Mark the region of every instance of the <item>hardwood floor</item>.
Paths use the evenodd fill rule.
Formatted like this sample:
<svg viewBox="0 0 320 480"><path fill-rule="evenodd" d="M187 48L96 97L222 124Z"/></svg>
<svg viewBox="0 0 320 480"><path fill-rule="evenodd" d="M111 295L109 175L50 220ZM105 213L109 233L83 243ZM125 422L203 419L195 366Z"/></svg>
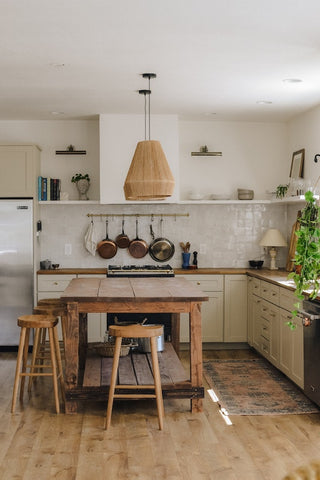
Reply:
<svg viewBox="0 0 320 480"><path fill-rule="evenodd" d="M188 411L189 400L165 400L165 419L163 432L158 430L156 404L152 401L115 402L110 430L103 429L107 399L105 404L88 404L76 415L55 414L53 393L49 379L39 379L30 399L26 393L23 405L17 403L15 415L10 413L11 399L16 357L15 353L0 353L0 380L1 384L0 403L0 480L46 480L50 479L69 480L163 480L280 480L289 472L313 459L320 459L320 415L231 416L232 426L227 425L207 393L204 402L204 413L192 414ZM254 355L250 350L204 351L204 358L241 358ZM187 352L182 352L184 363L188 365Z"/></svg>

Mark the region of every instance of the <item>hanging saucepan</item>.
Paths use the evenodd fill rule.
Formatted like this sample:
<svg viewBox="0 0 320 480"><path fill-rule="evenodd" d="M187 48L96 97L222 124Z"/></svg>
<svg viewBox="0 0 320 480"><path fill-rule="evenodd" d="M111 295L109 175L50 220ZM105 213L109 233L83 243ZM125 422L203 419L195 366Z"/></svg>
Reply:
<svg viewBox="0 0 320 480"><path fill-rule="evenodd" d="M119 248L126 248L128 247L130 243L130 239L129 238L124 232L124 218L122 221L122 232L116 238L115 242Z"/></svg>
<svg viewBox="0 0 320 480"><path fill-rule="evenodd" d="M160 227L161 237L154 239L154 233L151 224L150 227L150 232L153 239L149 247L149 253L153 260L159 262L163 262L167 261L173 257L175 250L174 244L169 240L162 236L162 225L163 219L161 218L160 222L161 228Z"/></svg>
<svg viewBox="0 0 320 480"><path fill-rule="evenodd" d="M137 258L143 258L148 252L148 247L147 243L143 240L139 239L138 232L138 218L136 218L136 238L130 242L128 249L132 257Z"/></svg>
<svg viewBox="0 0 320 480"><path fill-rule="evenodd" d="M109 239L108 234L108 218L106 221L106 238L98 243L97 248L97 250L100 256L105 259L109 259L115 256L115 255L117 251L117 246L115 242Z"/></svg>

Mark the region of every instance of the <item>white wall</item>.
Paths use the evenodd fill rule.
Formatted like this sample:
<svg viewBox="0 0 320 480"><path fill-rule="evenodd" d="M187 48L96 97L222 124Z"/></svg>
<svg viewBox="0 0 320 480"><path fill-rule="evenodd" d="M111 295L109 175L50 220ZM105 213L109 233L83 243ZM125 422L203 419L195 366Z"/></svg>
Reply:
<svg viewBox="0 0 320 480"><path fill-rule="evenodd" d="M287 181L291 160L288 155L288 147L287 126L283 123L220 122L216 121L202 122L180 121L179 125L180 155L180 174L181 198L186 199L191 190L200 192L205 195L226 193L237 199L237 188L244 188L253 189L255 193L255 198L267 198L265 190L274 191L276 186ZM191 151L199 151L201 145L207 145L210 151L222 151L222 157L191 157Z"/></svg>
<svg viewBox="0 0 320 480"><path fill-rule="evenodd" d="M287 227L285 206L281 205L174 205L90 205L83 201L83 205L42 205L40 210L44 228L40 237L41 259L48 258L64 267L76 267L105 266L109 263L136 263L135 259L130 258L126 251L119 251L111 261L92 256L84 249L83 238L89 223L87 213L133 213L190 212L190 218L165 219L164 233L176 246L175 257L169 262L174 266L181 266L180 241L191 241L191 250L199 250L202 243L206 245L207 253L199 256L199 267L245 267L249 259L263 257L263 249L257 245L263 233L269 227L279 228L284 234ZM290 165L286 149L287 143L287 130L285 124L277 124L225 122L180 122L180 173L184 183L183 192L194 186L209 193L227 192L241 186L255 189L256 197L265 196L265 191L286 180ZM89 195L90 199L99 199L99 121L56 121L0 121L0 142L37 143L42 149L42 175L63 178L62 189L70 193L70 199L78 199L75 187L70 181L72 175L80 171L89 173L92 179ZM223 151L223 157L190 157L190 153L205 144L211 149ZM71 143L77 148L87 150L87 156L55 156L55 150L65 148ZM115 237L121 230L121 217L116 217L110 221L110 237ZM150 242L149 226L151 217L143 217L140 236ZM105 223L98 218L95 223L98 241L105 237ZM131 238L135 236L134 221L128 221L126 228ZM286 257L286 249L280 249L279 264L284 266ZM65 243L72 244L72 256L66 256L64 250ZM150 263L152 259L148 256L137 263ZM159 234L159 227L155 226L154 231Z"/></svg>
<svg viewBox="0 0 320 480"><path fill-rule="evenodd" d="M163 235L173 242L176 250L173 258L168 262L175 267L181 267L182 261L180 242L191 242L191 252L200 250L200 245L204 243L207 253L198 255L199 267L248 267L248 260L264 258L264 249L258 245L263 233L269 228L278 228L286 236L286 206L281 204L235 204L231 205L165 204L149 205L145 204L133 205L92 205L82 201L82 205L41 205L41 216L43 228L40 238L42 259L48 258L54 263L59 263L61 267L97 267L106 268L108 264L138 264L155 263L149 255L141 259L131 258L126 249L118 249L116 256L109 260L103 259L97 254L93 256L84 248L84 236L89 226L90 220L86 214L109 214L109 238L115 238L121 231L122 216L113 218L112 214L132 213L148 214L147 218L142 216L139 221L139 236L149 244L151 240L149 227L152 213L189 213L189 217L164 217ZM105 238L105 217L94 217L94 224L97 242ZM135 238L135 217L125 218L125 231L131 239ZM279 266L285 266L287 253L287 248L280 248L277 260ZM159 217L154 217L153 228L156 236L160 236ZM65 244L72 244L72 255L65 255ZM267 256L265 265L270 265L269 256Z"/></svg>
<svg viewBox="0 0 320 480"><path fill-rule="evenodd" d="M76 173L89 173L91 180L91 185L88 194L90 200L98 200L100 196L99 190L100 186L99 181L99 125L98 120L69 121L57 120L52 121L0 121L0 142L4 143L11 142L18 144L21 143L33 143L38 145L42 149L41 156L41 175L47 177L62 178L62 191L69 193L69 199L78 200L78 194L75 185L71 183L71 177ZM70 144L74 145L78 150L87 150L87 155L71 155L67 156L54 154L56 150L64 150Z"/></svg>
<svg viewBox="0 0 320 480"><path fill-rule="evenodd" d="M314 184L317 180L320 174L320 162L314 164L314 158L315 154L320 153L320 106L319 106L307 112L292 119L288 124L288 143L291 154L295 151L305 148L304 178L310 180Z"/></svg>

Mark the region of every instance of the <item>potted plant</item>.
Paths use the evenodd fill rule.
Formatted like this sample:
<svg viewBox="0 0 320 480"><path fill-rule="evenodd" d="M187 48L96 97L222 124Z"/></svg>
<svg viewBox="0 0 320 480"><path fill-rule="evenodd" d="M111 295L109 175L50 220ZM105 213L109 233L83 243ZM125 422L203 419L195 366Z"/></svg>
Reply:
<svg viewBox="0 0 320 480"><path fill-rule="evenodd" d="M75 183L79 193L79 200L90 200L87 196L87 192L90 186L90 178L88 174L84 174L78 173L74 175L73 174L71 181L73 183Z"/></svg>
<svg viewBox="0 0 320 480"><path fill-rule="evenodd" d="M312 191L307 191L305 194L306 205L301 212L301 216L299 220L300 224L300 228L296 233L297 237L296 252L294 262L296 270L287 276L294 281L296 287L295 294L298 301L294 304L295 310L291 313L295 317L303 299L304 301L304 292L308 291L309 298L314 300L317 296L319 291L320 285L319 281L320 277L320 209ZM289 326L292 328L292 323L288 322Z"/></svg>
<svg viewBox="0 0 320 480"><path fill-rule="evenodd" d="M281 184L277 186L276 191L276 198L280 198L280 199L284 198L287 193L289 186L288 184Z"/></svg>

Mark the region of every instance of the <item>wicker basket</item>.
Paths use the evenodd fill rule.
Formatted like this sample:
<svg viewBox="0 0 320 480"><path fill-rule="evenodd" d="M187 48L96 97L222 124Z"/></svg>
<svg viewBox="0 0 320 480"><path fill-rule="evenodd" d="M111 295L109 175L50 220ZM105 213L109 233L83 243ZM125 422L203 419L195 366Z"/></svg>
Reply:
<svg viewBox="0 0 320 480"><path fill-rule="evenodd" d="M97 353L104 357L113 357L114 355L115 348L115 344L106 342L107 343L101 343L95 346L95 349ZM123 345L121 346L120 355L121 357L126 356L127 356L130 350L130 345Z"/></svg>

